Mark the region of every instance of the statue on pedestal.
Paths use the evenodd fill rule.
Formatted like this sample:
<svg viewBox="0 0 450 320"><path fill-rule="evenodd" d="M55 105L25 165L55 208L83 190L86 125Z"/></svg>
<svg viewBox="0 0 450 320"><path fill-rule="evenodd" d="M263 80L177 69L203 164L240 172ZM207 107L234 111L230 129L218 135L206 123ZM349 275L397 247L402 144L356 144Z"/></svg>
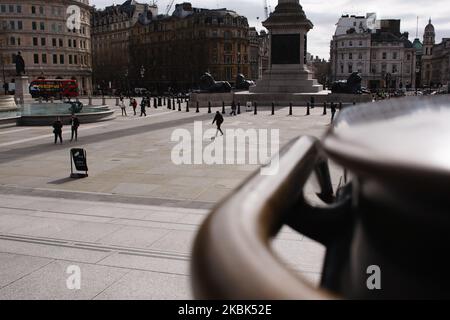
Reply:
<svg viewBox="0 0 450 320"><path fill-rule="evenodd" d="M17 76L25 75L25 63L23 57L21 56L21 52L18 52L18 53L15 57L16 72Z"/></svg>

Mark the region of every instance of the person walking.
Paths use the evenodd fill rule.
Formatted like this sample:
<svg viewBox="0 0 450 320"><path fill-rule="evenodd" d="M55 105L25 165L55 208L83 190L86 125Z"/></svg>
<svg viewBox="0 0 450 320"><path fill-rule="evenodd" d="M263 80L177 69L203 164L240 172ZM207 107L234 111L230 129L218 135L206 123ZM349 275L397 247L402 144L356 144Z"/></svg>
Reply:
<svg viewBox="0 0 450 320"><path fill-rule="evenodd" d="M336 112L336 107L334 103L332 103L331 106L331 123L333 123Z"/></svg>
<svg viewBox="0 0 450 320"><path fill-rule="evenodd" d="M230 116L234 115L235 117L236 115L236 106L235 101L232 101L231 107L231 111Z"/></svg>
<svg viewBox="0 0 450 320"><path fill-rule="evenodd" d="M120 103L120 107L122 112L122 116L127 116L126 109L123 99Z"/></svg>
<svg viewBox="0 0 450 320"><path fill-rule="evenodd" d="M142 98L141 105L140 103L141 111L140 117L144 116L142 115L147 116L146 113L146 103L145 98L146 97Z"/></svg>
<svg viewBox="0 0 450 320"><path fill-rule="evenodd" d="M222 136L224 135L222 129L221 131L221 126L224 121L224 119L222 115L221 115L219 111L216 111L216 115L215 116L212 124L216 123L217 127L216 136L217 138L218 132L220 132Z"/></svg>
<svg viewBox="0 0 450 320"><path fill-rule="evenodd" d="M69 141L73 141L73 140L75 136L75 141L77 141L78 131L78 130L80 123L78 117L74 114L72 114L71 121L71 140Z"/></svg>
<svg viewBox="0 0 450 320"><path fill-rule="evenodd" d="M61 144L63 143L62 140L62 130L63 124L60 117L57 117L56 121L53 124L54 142L55 145L57 142L58 137L59 139Z"/></svg>
<svg viewBox="0 0 450 320"><path fill-rule="evenodd" d="M132 102L131 103L135 117L137 115L136 110L137 106L137 102L136 99L132 98Z"/></svg>

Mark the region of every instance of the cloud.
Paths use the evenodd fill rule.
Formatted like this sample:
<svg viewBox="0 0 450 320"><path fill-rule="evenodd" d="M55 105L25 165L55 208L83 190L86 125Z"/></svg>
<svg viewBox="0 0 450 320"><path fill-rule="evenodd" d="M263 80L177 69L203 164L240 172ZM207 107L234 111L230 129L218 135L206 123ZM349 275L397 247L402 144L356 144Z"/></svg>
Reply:
<svg viewBox="0 0 450 320"><path fill-rule="evenodd" d="M448 17L450 13L450 7L447 0L412 0L408 1L402 0L379 0L370 2L357 0L299 0L308 17L314 23L314 28L309 35L309 53L325 58L329 58L329 44L335 29L335 25L342 14L353 14L364 15L368 12L375 12L379 18L401 19L401 25L402 31L409 32L411 41L415 38L416 32L417 17L419 17L419 38L422 38L423 31L431 16L435 26L437 35L437 41L444 37L450 36L450 21ZM255 26L259 30L263 29L261 23L265 18L264 9L266 0L195 0L191 0L192 6L207 8L226 8L237 12L247 17L251 26ZM90 0L90 3L99 8L112 4L112 0ZM170 0L158 0L157 4L161 13L165 12ZM277 4L277 0L267 0L269 6L273 11ZM126 0L115 2L119 4ZM145 0L137 2L151 2ZM184 1L175 1L179 3Z"/></svg>

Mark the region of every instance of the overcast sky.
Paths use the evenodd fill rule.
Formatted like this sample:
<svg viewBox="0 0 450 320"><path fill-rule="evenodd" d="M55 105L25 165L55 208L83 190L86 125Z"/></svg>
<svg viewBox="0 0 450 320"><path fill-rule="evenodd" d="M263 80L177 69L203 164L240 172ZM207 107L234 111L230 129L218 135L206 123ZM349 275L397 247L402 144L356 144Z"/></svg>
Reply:
<svg viewBox="0 0 450 320"><path fill-rule="evenodd" d="M335 25L342 14L353 14L364 15L368 12L376 12L378 18L390 18L401 19L401 30L409 32L411 42L415 37L416 33L417 15L419 19L419 38L422 39L423 30L431 17L437 33L437 42L443 37L450 37L450 7L447 0L381 0L373 1L349 0L299 0L308 18L313 22L314 28L309 34L309 52L314 55L318 55L322 58L329 59L329 44L335 29ZM192 0L193 7L212 8L227 8L247 17L251 26L255 26L258 30L262 29L261 23L264 19L264 7L265 0ZM113 4L113 0L90 0L90 3L98 8ZM170 0L158 0L159 13L165 13ZM274 11L278 0L268 0L269 5ZM125 1L119 0L114 3L119 4ZM152 1L139 0L143 3ZM175 0L174 4L183 2Z"/></svg>

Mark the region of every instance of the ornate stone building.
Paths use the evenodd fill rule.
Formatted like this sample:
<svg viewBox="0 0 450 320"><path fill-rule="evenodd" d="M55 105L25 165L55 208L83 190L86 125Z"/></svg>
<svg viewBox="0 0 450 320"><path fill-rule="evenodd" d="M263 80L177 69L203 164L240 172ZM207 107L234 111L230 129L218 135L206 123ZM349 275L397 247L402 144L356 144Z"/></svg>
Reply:
<svg viewBox="0 0 450 320"><path fill-rule="evenodd" d="M428 25L425 27L423 43L422 68L422 85L426 87L437 87L445 85L449 85L450 77L450 38L444 38L441 43L437 44L435 42L435 30L430 18Z"/></svg>
<svg viewBox="0 0 450 320"><path fill-rule="evenodd" d="M189 3L176 4L175 12L170 16L154 16L150 23L138 22L131 30L130 49L133 69L129 75L134 86L147 88L151 90L164 91L170 88L174 90L185 90L191 88L195 88L201 75L208 70L216 80L224 80L233 82L238 73L242 73L247 77L251 76L249 56L249 27L247 19L233 11L225 9L207 9L195 8Z"/></svg>
<svg viewBox="0 0 450 320"><path fill-rule="evenodd" d="M253 27L249 29L249 46L250 73L248 76L253 80L258 80L262 78L262 73L269 68L269 39L268 34L264 31L259 32Z"/></svg>
<svg viewBox="0 0 450 320"><path fill-rule="evenodd" d="M0 0L0 61L2 70L1 83L13 83L16 75L14 62L16 53L21 52L26 64L26 74L32 80L39 77L47 78L77 79L81 94L89 94L92 89L90 9L88 0L58 0L50 1L36 0L32 1L26 0ZM79 10L80 23L79 28L68 28L68 22L75 12L68 6L76 6Z"/></svg>
<svg viewBox="0 0 450 320"><path fill-rule="evenodd" d="M415 87L416 53L412 44L408 39L408 33L400 33L400 20L375 20L374 14L367 14L367 16L343 16L338 23L336 31L330 46L331 68L331 81L347 79L352 72L358 72L363 77L362 85L371 89L390 88L388 89L411 88Z"/></svg>
<svg viewBox="0 0 450 320"><path fill-rule="evenodd" d="M139 3L133 0L129 0L120 5L109 6L101 10L92 10L92 41L94 84L96 90L100 89L104 90L109 88L124 89L128 87L132 71L130 67L131 60L129 44L131 29L139 20L144 24L149 21L158 14L157 6Z"/></svg>

